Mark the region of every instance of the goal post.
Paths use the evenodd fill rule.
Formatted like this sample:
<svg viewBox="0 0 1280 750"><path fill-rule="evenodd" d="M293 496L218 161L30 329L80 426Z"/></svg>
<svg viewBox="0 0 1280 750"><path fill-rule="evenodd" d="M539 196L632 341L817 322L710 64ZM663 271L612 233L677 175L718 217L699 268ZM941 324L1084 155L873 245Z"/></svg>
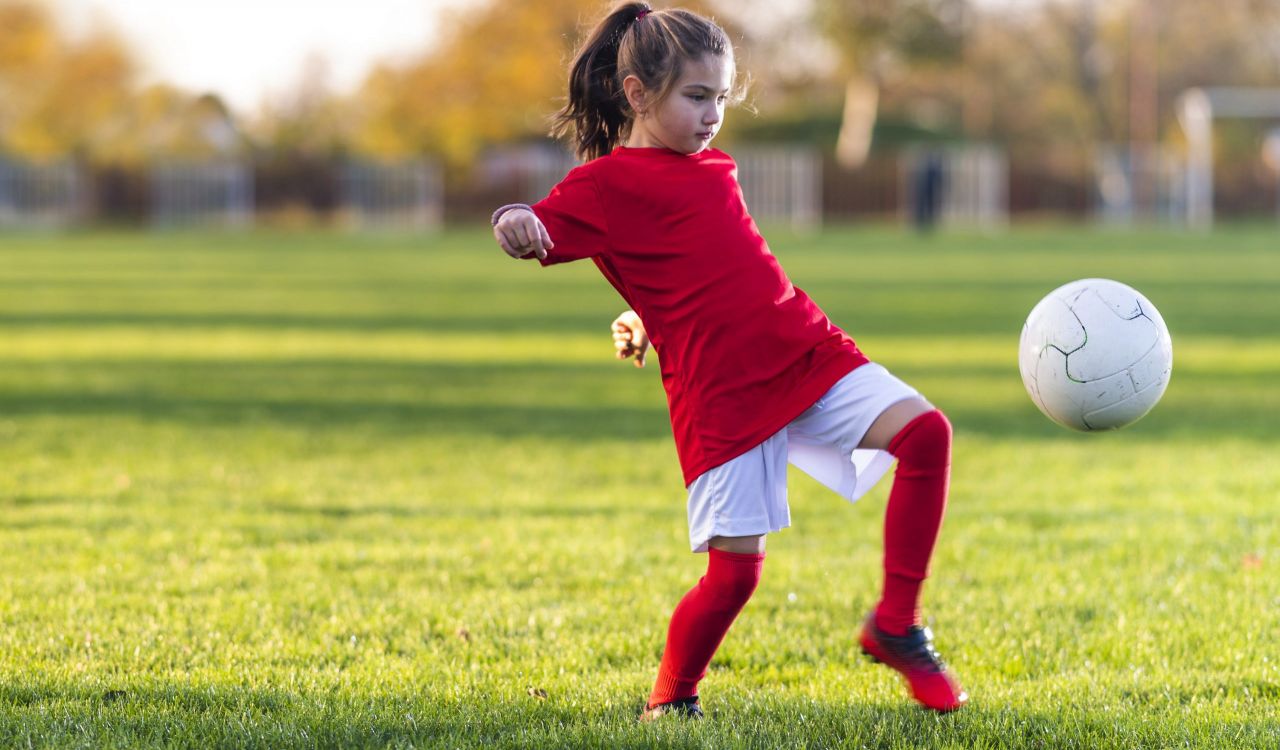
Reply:
<svg viewBox="0 0 1280 750"><path fill-rule="evenodd" d="M1186 212L1188 223L1194 228L1209 229L1214 221L1213 154L1213 129L1215 120L1223 118L1250 119L1280 119L1280 88L1227 87L1190 88L1181 94L1177 101L1177 114L1179 122L1187 138L1188 148L1186 171Z"/></svg>

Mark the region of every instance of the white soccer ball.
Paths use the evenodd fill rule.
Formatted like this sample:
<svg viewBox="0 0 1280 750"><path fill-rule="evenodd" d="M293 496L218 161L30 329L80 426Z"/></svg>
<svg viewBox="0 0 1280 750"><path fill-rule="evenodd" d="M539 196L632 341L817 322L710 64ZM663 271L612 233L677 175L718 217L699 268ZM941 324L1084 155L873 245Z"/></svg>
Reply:
<svg viewBox="0 0 1280 750"><path fill-rule="evenodd" d="M1129 425L1147 414L1164 394L1171 374L1172 352L1170 336L1161 315L1146 297L1125 284L1105 279L1084 279L1064 285L1050 293L1033 308L1021 332L1019 364L1024 386L1039 409L1055 423L1080 431L1113 430Z"/></svg>

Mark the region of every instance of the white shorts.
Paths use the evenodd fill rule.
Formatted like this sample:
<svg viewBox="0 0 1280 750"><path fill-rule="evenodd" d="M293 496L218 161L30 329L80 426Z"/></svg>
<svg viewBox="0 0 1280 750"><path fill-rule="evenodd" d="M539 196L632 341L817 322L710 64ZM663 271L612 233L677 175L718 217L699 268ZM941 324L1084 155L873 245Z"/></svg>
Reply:
<svg viewBox="0 0 1280 750"><path fill-rule="evenodd" d="M787 461L853 503L876 483L894 461L886 451L856 448L876 418L893 404L921 394L874 362L858 367L835 384L807 410L775 434L743 454L698 476L688 488L688 518L691 549L695 552L706 552L709 539L718 536L752 536L775 532L791 526L787 493Z"/></svg>

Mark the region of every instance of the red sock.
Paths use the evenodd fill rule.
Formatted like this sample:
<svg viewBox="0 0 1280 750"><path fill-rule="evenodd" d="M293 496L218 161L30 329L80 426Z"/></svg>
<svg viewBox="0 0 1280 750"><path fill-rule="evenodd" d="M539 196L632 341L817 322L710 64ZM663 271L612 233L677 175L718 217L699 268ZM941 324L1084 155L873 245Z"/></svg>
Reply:
<svg viewBox="0 0 1280 750"><path fill-rule="evenodd" d="M711 548L709 552L707 572L677 605L671 619L666 643L656 683L647 707L697 695L697 685L704 676L711 659L736 617L753 593L760 579L765 555L733 553Z"/></svg>
<svg viewBox="0 0 1280 750"><path fill-rule="evenodd" d="M950 423L940 411L935 410L914 418L890 442L887 450L899 460L887 505L884 530L884 588L875 616L877 627L892 635L904 635L911 626L919 623L919 596L944 513L948 488L952 431Z"/></svg>

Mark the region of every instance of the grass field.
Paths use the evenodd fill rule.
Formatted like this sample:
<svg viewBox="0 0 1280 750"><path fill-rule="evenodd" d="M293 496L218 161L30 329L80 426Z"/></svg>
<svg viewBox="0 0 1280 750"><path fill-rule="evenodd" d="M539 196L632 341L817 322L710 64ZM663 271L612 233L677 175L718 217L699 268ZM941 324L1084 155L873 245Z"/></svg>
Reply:
<svg viewBox="0 0 1280 750"><path fill-rule="evenodd" d="M815 237L769 234L788 273L873 355L949 412L957 432L952 497L925 600L940 648L970 688L972 706L942 718L913 707L893 674L856 656L852 635L877 592L885 483L852 507L796 472L791 482L794 527L770 539L764 581L717 656L702 690L709 721L641 726L633 720L651 685L671 608L705 565L687 550L683 494L657 371L614 362L607 326L621 304L589 263L544 270L505 259L481 230L416 240L335 235L99 234L0 238L0 747L918 747L1280 747L1280 239L1270 226L1197 235L1033 229L996 236L911 237L886 229L831 230ZM1085 275L1116 278L1137 286L1159 306L1174 336L1175 371L1164 401L1142 422L1117 434L1073 435L1041 417L1022 390L1014 353L1023 317L1043 293Z"/></svg>

